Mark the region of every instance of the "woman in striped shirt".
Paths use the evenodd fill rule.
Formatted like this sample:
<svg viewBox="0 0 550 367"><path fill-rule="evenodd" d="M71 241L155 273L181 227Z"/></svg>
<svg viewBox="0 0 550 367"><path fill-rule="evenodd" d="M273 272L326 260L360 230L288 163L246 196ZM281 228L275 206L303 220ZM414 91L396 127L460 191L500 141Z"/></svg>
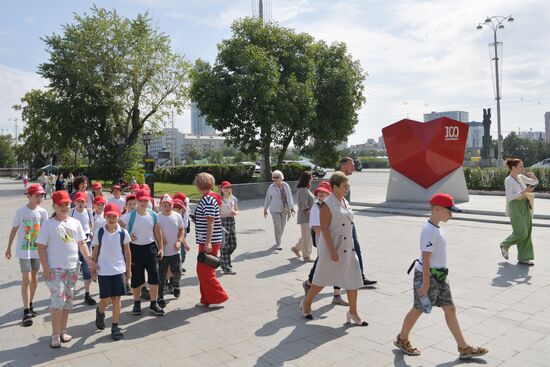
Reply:
<svg viewBox="0 0 550 367"><path fill-rule="evenodd" d="M211 191L215 185L215 180L212 175L203 172L198 174L195 179L195 185L202 194L202 197L195 211L195 235L197 243L199 246L199 252L205 252L218 256L222 240L222 232L220 212L219 206L221 202L221 198L216 194ZM216 277L215 269L203 263L197 262L197 274L199 281L201 296L200 302L196 306L207 306L210 308L217 308L229 298Z"/></svg>

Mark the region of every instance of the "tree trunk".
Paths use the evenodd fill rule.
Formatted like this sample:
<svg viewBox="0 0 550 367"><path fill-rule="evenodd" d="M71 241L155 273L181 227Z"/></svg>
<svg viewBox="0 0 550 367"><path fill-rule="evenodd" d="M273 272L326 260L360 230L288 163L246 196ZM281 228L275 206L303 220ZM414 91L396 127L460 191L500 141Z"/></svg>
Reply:
<svg viewBox="0 0 550 367"><path fill-rule="evenodd" d="M270 139L265 139L268 140L263 142L262 151L264 163L264 178L265 182L269 182L271 179L271 175L270 154Z"/></svg>
<svg viewBox="0 0 550 367"><path fill-rule="evenodd" d="M289 134L284 140L283 143L282 148L279 155L277 164L280 165L283 163L284 157L288 149L289 145L292 140L295 133L295 130L292 130Z"/></svg>

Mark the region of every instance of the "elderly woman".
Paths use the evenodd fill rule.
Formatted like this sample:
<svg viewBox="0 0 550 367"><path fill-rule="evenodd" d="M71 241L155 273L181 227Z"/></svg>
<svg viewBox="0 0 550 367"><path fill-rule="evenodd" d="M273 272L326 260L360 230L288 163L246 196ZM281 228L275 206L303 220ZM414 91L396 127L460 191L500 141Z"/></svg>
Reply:
<svg viewBox="0 0 550 367"><path fill-rule="evenodd" d="M222 240L222 230L220 212L221 197L211 191L215 185L215 180L212 175L203 172L198 174L195 179L195 185L202 195L202 197L195 211L195 233L196 241L199 246L199 251L218 256ZM217 308L229 298L216 277L215 269L203 263L197 262L197 274L199 282L201 296L200 301L196 306L206 306L210 308Z"/></svg>
<svg viewBox="0 0 550 367"><path fill-rule="evenodd" d="M267 191L264 204L264 217L267 219L268 207L273 220L275 237L277 248L278 250L282 250L281 241L285 226L291 215L294 214L294 203L291 188L284 180L284 176L282 172L278 170L272 171L272 179L274 183L270 185Z"/></svg>
<svg viewBox="0 0 550 367"><path fill-rule="evenodd" d="M311 208L313 207L315 199L310 190L312 184L313 178L311 171L304 171L301 176L297 185L297 200L298 204L297 223L300 227L301 232L301 236L295 246L290 249L295 253L297 257L300 257L300 252L302 252L303 260L307 262L311 262L311 256L313 245L309 224L310 214Z"/></svg>
<svg viewBox="0 0 550 367"><path fill-rule="evenodd" d="M531 172L524 175L524 166L522 161L516 158L506 159L506 164L510 170L510 174L505 180L505 189L507 202L506 213L510 217L510 221L514 232L504 240L500 246L502 256L507 260L509 259L508 248L513 245L517 245L518 249L518 262L525 265L532 266L534 257L533 245L531 237L532 229L532 221L531 204L529 200L529 195L533 192L535 187L538 183L536 176Z"/></svg>
<svg viewBox="0 0 550 367"><path fill-rule="evenodd" d="M330 179L330 184L332 192L324 201L320 209L320 220L321 234L318 244L318 259L311 287L301 305L303 316L307 319L313 319L311 308L314 297L326 286L337 286L347 289L349 308L347 315L347 323L352 321L361 326L365 326L369 324L360 318L357 308L357 290L363 286L363 282L358 259L354 249L352 236L353 214L350 205L344 197L349 187L347 176L341 172L335 172Z"/></svg>

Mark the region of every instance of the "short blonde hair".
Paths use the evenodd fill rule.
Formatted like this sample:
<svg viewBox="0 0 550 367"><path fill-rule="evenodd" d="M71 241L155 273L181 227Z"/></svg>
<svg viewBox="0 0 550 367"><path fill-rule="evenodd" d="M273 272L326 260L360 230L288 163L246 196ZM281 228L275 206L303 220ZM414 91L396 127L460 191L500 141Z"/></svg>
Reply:
<svg viewBox="0 0 550 367"><path fill-rule="evenodd" d="M274 170L272 173L272 178L273 176L277 176L280 177L283 181L284 179L284 174L279 170Z"/></svg>
<svg viewBox="0 0 550 367"><path fill-rule="evenodd" d="M336 186L340 187L341 184L349 181L348 177L342 172L340 171L335 171L331 176L329 181L331 188L331 189Z"/></svg>
<svg viewBox="0 0 550 367"><path fill-rule="evenodd" d="M202 173L197 174L194 181L194 185L200 190L211 190L215 185L215 179L211 174L204 172L200 172Z"/></svg>

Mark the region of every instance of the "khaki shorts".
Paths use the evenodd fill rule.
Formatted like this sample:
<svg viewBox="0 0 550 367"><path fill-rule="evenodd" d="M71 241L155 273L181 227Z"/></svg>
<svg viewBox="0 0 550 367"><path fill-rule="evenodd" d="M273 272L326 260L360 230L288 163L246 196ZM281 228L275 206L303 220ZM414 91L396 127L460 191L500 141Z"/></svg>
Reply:
<svg viewBox="0 0 550 367"><path fill-rule="evenodd" d="M34 271L38 271L40 268L40 260L38 259L19 259L21 273L31 272L31 270Z"/></svg>
<svg viewBox="0 0 550 367"><path fill-rule="evenodd" d="M430 287L429 285L428 295L433 306L439 307L450 306L454 306L451 293L450 286L447 280L443 282L437 281L434 277L430 275ZM413 282L414 296L414 308L421 311L422 309L419 298L418 291L414 285L416 281L422 280L423 274L419 271L415 271L414 276Z"/></svg>

